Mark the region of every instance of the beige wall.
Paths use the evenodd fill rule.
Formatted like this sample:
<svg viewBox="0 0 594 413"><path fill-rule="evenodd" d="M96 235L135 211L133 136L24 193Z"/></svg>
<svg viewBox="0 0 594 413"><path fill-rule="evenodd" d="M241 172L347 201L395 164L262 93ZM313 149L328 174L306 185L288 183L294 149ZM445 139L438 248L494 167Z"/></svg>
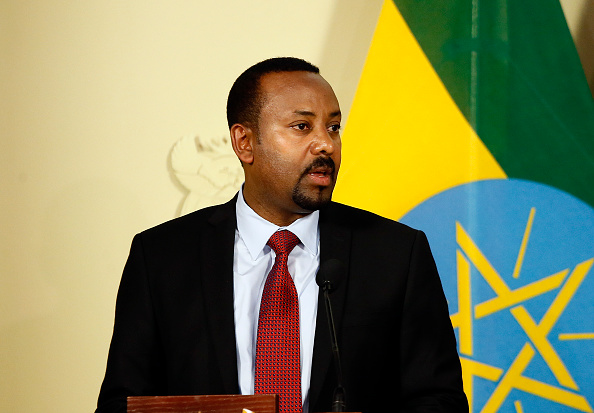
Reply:
<svg viewBox="0 0 594 413"><path fill-rule="evenodd" d="M381 0L361 2L354 0L251 1L229 0L224 2L145 0L112 1L2 0L0 4L0 132L0 177L1 181L0 218L0 412L92 412L104 371L112 325L116 290L133 234L177 215L185 193L172 177L168 163L169 150L182 135L196 133L205 138L226 136L225 97L236 76L252 63L276 55L298 55L319 64L348 109L381 6Z"/></svg>
<svg viewBox="0 0 594 413"><path fill-rule="evenodd" d="M140 0L114 1L1 0L0 5L0 173L1 184L0 211L0 403L1 412L92 412L102 377L112 327L115 293L133 234L177 215L185 193L172 177L168 156L173 144L183 135L196 133L205 138L227 135L224 112L226 94L233 80L247 66L268 56L296 54L318 64L335 89L347 114L382 0L240 1Z"/></svg>

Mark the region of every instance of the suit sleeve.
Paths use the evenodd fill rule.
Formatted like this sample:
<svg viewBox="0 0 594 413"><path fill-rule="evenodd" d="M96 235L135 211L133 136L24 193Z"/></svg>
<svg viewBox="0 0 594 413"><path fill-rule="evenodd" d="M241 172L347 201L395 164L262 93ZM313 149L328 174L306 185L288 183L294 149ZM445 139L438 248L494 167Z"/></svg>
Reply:
<svg viewBox="0 0 594 413"><path fill-rule="evenodd" d="M137 235L133 240L131 250L122 277L117 297L114 329L108 357L106 372L99 396L96 413L126 412L126 397L135 395L158 394L161 387L160 381L163 376L163 372L159 371L163 359L155 320L141 235Z"/></svg>
<svg viewBox="0 0 594 413"><path fill-rule="evenodd" d="M467 400L462 389L461 369L457 350L456 341L449 316L448 307L434 260L425 233L418 231L411 253L410 265L402 314L400 358L401 372L401 394L403 402L402 412L468 412Z"/></svg>

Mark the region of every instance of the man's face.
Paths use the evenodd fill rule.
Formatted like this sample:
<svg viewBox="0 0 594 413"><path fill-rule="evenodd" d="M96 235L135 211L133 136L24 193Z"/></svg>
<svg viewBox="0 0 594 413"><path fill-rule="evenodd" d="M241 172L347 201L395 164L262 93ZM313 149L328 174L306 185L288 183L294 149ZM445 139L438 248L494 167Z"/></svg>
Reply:
<svg viewBox="0 0 594 413"><path fill-rule="evenodd" d="M330 202L341 160L340 122L341 118L339 104L331 87L320 75L308 72L283 72L268 74L262 77L260 85L264 103L260 113L257 136L252 140L253 162L246 166L246 183L244 195L249 205L264 218L284 226Z"/></svg>

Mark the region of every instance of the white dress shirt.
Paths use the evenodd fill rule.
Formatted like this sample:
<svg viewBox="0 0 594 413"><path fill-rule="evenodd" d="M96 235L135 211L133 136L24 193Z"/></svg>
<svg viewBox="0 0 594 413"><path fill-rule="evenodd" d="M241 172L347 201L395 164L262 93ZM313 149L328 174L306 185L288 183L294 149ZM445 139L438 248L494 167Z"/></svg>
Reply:
<svg viewBox="0 0 594 413"><path fill-rule="evenodd" d="M234 276L234 313L240 394L254 394L254 385L255 363L258 320L260 303L266 278L274 263L275 253L266 243L272 234L279 229L286 229L294 233L301 241L288 256L288 268L293 280L298 294L300 322L300 351L303 412L308 411L310 381L319 288L314 279L319 266L319 210L295 221L287 227L280 227L267 221L254 212L246 203L240 189L236 206L237 226L235 237L233 268Z"/></svg>

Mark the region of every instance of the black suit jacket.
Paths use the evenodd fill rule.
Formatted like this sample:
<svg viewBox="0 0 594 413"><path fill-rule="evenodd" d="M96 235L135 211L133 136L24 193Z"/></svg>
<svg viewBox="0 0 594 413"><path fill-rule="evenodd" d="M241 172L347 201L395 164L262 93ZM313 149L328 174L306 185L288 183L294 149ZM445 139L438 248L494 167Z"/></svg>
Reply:
<svg viewBox="0 0 594 413"><path fill-rule="evenodd" d="M445 297L425 235L402 224L359 210L332 202L320 212L320 246L321 262L335 257L345 264L347 272L339 287L331 296L342 360L343 378L348 410L368 412L387 410L406 412L467 412L467 403L462 388L460 366ZM233 306L233 255L236 220L234 199L223 205L207 208L171 221L137 235L134 239L118 292L115 323L105 377L100 393L97 412L125 412L125 397L133 395L171 395L232 394L239 393ZM336 381L324 304L320 292L313 356L310 389L310 412L330 411L333 391Z"/></svg>

